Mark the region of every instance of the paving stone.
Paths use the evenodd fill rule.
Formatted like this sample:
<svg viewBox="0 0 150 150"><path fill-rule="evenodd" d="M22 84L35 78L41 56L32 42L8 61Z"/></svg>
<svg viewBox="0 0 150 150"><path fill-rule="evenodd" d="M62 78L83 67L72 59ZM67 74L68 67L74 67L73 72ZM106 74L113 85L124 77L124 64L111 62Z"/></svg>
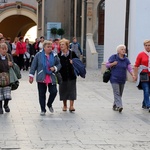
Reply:
<svg viewBox="0 0 150 150"><path fill-rule="evenodd" d="M28 72L22 70L22 77L19 88L15 91L12 91L12 96L13 98L9 105L10 105L11 112L0 115L0 150L16 149L25 150L40 150L42 149L47 150L51 149L58 150L108 150L148 150L150 143L150 136L149 131L150 119L148 111L141 108L142 99L143 99L142 91L137 90L135 83L131 82L126 83L123 95L123 104L124 108L122 114L112 110L113 96L112 89L110 83L102 83L102 76L99 70L93 70L87 69L87 75L85 79L79 77L77 81L77 99L75 103L76 112L72 113L62 111L62 102L59 101L59 95L57 95L53 105L55 111L52 115L48 110L45 116L40 116L40 109L38 101L38 95L36 82L29 84L28 79Z"/></svg>

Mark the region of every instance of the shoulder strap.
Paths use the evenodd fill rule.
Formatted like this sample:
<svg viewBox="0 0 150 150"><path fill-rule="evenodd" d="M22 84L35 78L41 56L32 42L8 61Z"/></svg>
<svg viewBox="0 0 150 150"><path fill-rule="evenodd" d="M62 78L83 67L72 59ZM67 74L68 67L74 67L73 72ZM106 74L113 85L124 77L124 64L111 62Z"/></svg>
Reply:
<svg viewBox="0 0 150 150"><path fill-rule="evenodd" d="M9 54L7 52L6 56L8 60L8 61L12 61L12 60Z"/></svg>
<svg viewBox="0 0 150 150"><path fill-rule="evenodd" d="M69 50L70 56L71 61L72 59L72 52L73 51Z"/></svg>

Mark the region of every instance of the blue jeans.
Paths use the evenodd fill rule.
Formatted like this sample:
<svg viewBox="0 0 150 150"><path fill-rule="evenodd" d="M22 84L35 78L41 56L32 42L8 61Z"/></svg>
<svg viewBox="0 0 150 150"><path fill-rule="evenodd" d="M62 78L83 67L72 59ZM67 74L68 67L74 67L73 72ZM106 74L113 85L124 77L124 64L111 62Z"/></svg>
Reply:
<svg viewBox="0 0 150 150"><path fill-rule="evenodd" d="M144 100L143 101L143 105L145 105L145 107L150 107L150 82L142 82L141 85L142 85Z"/></svg>
<svg viewBox="0 0 150 150"><path fill-rule="evenodd" d="M48 101L47 104L48 107L51 107L54 100L57 94L57 88L55 83L55 85L49 84L48 85L48 86L44 83L40 83L38 82L37 84L38 86L39 100L40 105L41 109L41 111L46 112L45 106L46 104L46 96L47 86L48 88L48 90L50 94L49 95Z"/></svg>

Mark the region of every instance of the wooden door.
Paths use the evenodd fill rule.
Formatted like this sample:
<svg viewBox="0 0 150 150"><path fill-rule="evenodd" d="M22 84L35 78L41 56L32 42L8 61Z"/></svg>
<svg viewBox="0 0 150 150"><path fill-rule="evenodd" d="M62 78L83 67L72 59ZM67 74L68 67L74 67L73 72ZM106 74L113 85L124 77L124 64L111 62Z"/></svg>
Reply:
<svg viewBox="0 0 150 150"><path fill-rule="evenodd" d="M99 9L99 13L98 22L98 44L100 45L104 45L104 10L100 9Z"/></svg>

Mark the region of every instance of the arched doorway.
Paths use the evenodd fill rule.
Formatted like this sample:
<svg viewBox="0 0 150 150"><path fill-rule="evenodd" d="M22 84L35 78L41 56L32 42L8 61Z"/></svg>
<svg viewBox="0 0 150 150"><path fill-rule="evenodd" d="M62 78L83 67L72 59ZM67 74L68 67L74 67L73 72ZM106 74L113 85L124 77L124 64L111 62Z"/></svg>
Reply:
<svg viewBox="0 0 150 150"><path fill-rule="evenodd" d="M21 35L24 36L29 29L37 24L37 21L36 8L33 8L35 7L23 3L19 3L20 7L16 7L18 6L18 3L10 3L12 4L0 6L0 16L1 14L0 21L0 32L3 33L4 37L9 37L13 40L16 36L17 37Z"/></svg>
<svg viewBox="0 0 150 150"><path fill-rule="evenodd" d="M98 6L98 45L104 45L104 28L105 14L105 0L101 0Z"/></svg>

